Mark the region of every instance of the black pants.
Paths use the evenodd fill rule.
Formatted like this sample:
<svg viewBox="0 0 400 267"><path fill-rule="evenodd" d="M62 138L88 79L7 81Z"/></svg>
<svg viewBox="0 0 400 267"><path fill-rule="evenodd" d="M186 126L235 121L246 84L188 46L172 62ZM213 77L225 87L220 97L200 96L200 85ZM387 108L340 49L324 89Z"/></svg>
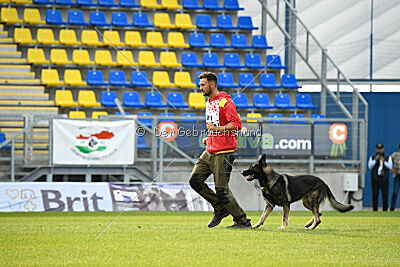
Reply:
<svg viewBox="0 0 400 267"><path fill-rule="evenodd" d="M383 211L387 211L388 209L388 181L387 177L386 179L382 176L377 176L377 178L371 180L372 186L373 207L373 210L376 211L378 210L378 203L379 189L381 190L383 202Z"/></svg>

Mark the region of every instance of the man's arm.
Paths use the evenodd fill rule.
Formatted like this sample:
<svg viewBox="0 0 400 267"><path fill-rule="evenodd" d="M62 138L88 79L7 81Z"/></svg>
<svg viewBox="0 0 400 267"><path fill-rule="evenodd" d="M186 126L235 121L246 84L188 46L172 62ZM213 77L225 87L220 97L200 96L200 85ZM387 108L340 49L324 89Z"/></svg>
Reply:
<svg viewBox="0 0 400 267"><path fill-rule="evenodd" d="M375 166L376 162L372 157L370 157L368 163L368 168L371 169Z"/></svg>
<svg viewBox="0 0 400 267"><path fill-rule="evenodd" d="M384 163L385 167L389 169L390 171L393 167L392 159L390 156L387 162L385 160Z"/></svg>

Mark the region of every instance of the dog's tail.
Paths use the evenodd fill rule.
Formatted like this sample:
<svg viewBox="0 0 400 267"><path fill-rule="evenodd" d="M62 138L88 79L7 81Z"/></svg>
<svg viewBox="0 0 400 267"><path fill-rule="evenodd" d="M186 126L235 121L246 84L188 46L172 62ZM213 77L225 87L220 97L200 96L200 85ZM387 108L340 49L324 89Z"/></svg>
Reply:
<svg viewBox="0 0 400 267"><path fill-rule="evenodd" d="M326 184L327 190L327 195L330 205L336 210L340 212L346 212L351 210L354 209L354 206L350 204L343 204L337 201L333 195L329 187Z"/></svg>

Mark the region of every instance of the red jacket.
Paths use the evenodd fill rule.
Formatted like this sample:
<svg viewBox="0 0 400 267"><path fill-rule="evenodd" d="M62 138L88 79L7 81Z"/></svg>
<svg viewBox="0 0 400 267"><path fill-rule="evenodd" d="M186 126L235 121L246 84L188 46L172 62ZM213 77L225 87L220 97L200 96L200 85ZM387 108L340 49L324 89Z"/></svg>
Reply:
<svg viewBox="0 0 400 267"><path fill-rule="evenodd" d="M237 113L236 108L230 96L224 92L220 92L215 98L209 99L206 103L206 122L211 122L218 127L226 125L231 122L236 128L236 130L241 130L241 121ZM207 140L206 141L207 147L207 151L215 154L232 152L237 150L237 138L235 132L211 132L209 131Z"/></svg>

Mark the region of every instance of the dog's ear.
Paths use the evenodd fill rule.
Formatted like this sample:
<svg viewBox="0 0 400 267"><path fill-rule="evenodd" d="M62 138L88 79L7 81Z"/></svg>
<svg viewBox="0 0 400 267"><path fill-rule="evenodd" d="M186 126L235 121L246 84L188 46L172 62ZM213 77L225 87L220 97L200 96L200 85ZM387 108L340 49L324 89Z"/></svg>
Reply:
<svg viewBox="0 0 400 267"><path fill-rule="evenodd" d="M262 166L266 164L266 154L263 154L259 161L259 165Z"/></svg>

